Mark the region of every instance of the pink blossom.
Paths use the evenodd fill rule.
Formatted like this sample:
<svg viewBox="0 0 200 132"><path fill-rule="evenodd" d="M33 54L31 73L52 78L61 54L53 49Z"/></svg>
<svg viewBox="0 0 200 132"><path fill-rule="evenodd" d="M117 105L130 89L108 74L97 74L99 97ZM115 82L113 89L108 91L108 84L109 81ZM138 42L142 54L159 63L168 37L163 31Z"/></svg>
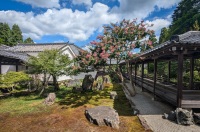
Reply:
<svg viewBox="0 0 200 132"><path fill-rule="evenodd" d="M148 45L152 46L150 45L152 45L152 41L150 40L148 40Z"/></svg>
<svg viewBox="0 0 200 132"><path fill-rule="evenodd" d="M97 55L96 51L95 53L94 51L93 56L96 57Z"/></svg>

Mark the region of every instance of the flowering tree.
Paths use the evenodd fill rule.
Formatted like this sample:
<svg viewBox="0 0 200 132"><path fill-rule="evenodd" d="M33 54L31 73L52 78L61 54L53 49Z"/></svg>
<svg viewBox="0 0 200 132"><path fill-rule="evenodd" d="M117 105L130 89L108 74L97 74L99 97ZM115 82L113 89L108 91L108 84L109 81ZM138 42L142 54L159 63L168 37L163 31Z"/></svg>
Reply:
<svg viewBox="0 0 200 132"><path fill-rule="evenodd" d="M131 59L135 56L132 51L135 49L133 48L138 48L145 49L152 48L152 41L148 40L145 40L146 37L150 36L155 32L146 28L150 27L148 26L154 26L152 25L145 24L143 20L139 23L137 23L136 19L132 21L123 19L124 20L119 23L112 23L109 25L104 26L104 31L103 35L101 35L97 36L97 41L93 41L91 42L92 46L91 51L90 53L84 52L85 55L81 55L81 62L87 65L93 65L95 66L101 64L105 64L109 59L111 64L111 59L114 59L116 62L116 69L112 69L110 65L110 70L114 70L117 73L121 80L123 85L125 85L123 76L119 67L119 63L122 61L125 61L130 74L129 76L131 81L130 82L133 87L133 84L130 69L131 71L129 61ZM131 95L135 95L135 90L133 90Z"/></svg>

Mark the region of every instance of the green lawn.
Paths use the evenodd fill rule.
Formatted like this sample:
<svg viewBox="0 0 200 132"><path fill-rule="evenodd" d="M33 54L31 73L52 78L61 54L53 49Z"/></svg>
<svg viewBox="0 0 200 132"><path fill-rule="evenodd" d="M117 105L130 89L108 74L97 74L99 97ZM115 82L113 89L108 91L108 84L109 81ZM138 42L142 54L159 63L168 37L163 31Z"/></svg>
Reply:
<svg viewBox="0 0 200 132"><path fill-rule="evenodd" d="M75 117L80 118L80 126L88 126L87 129L95 128L96 131L116 131L108 127L98 127L90 124L86 119L84 115L85 108L88 108L101 105L113 107L119 114L121 123L120 130L127 131L133 131L138 130L142 131L144 130L139 121L137 117L132 115L133 113L130 106L128 101L125 96L122 89L121 85L117 84L106 84L105 89L100 91L93 90L93 91L84 93L78 92L73 93L71 88L67 88L63 86L61 88L56 94L57 98L55 103L51 106L45 106L43 103L45 97L38 97L38 95L33 93L30 95L9 97L5 99L0 99L0 118L3 122L0 121L0 131L6 130L12 131L15 127L15 130L20 131L28 130L35 131L33 130L48 131L54 126L49 126L49 121L54 119L49 119L52 114L55 119L57 124L56 127L59 126L60 131L66 130L66 127L64 130L64 124L68 124L67 128L70 128L71 131L75 126L73 125L78 123L77 120L74 120ZM119 98L114 100L110 99L110 91L114 91L113 90L117 92ZM37 122L43 122L48 123L42 126L38 126L38 124L34 124ZM19 126L15 123L13 123L14 120L18 120L18 122L22 122L23 125ZM64 120L57 122L58 117ZM48 89L45 94L52 91ZM80 128L80 131L87 128ZM28 128L26 128L31 125L32 127ZM7 124L5 128L5 123ZM36 128L33 126L37 126Z"/></svg>

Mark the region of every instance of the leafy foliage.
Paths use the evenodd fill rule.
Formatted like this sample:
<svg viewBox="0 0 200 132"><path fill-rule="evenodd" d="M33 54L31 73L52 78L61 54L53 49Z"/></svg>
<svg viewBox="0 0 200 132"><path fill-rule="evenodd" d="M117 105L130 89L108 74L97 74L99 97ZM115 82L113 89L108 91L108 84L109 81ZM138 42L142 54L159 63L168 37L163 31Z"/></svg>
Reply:
<svg viewBox="0 0 200 132"><path fill-rule="evenodd" d="M13 25L11 30L9 26L7 23L4 23L0 22L0 44L2 44L10 46L14 46L19 43L33 43L32 39L30 37L28 38L23 42L23 39L22 32L18 25L16 24Z"/></svg>
<svg viewBox="0 0 200 132"><path fill-rule="evenodd" d="M23 41L25 42L23 43L28 44L33 44L35 42L29 37Z"/></svg>
<svg viewBox="0 0 200 132"><path fill-rule="evenodd" d="M30 79L29 75L23 72L15 72L11 71L3 75L0 75L0 88L9 88L13 86L18 83L29 81Z"/></svg>
<svg viewBox="0 0 200 132"><path fill-rule="evenodd" d="M27 65L31 67L30 72L31 73L42 74L48 74L52 75L54 82L54 86L57 87L57 82L56 77L62 75L68 74L68 70L71 64L71 60L69 59L68 55L64 55L63 53L58 50L52 49L54 50L46 50L42 52L39 53L37 57L33 56L31 56L27 64Z"/></svg>
<svg viewBox="0 0 200 132"><path fill-rule="evenodd" d="M163 34L162 31L166 30L168 28L163 28L161 32L160 39L159 43L161 43L168 40L172 35L185 33L186 32L192 30L198 31L200 29L196 27L199 27L200 19L200 4L199 0L182 0L178 5L175 10L172 16L172 24L170 25L168 30ZM195 24L195 28L194 26Z"/></svg>

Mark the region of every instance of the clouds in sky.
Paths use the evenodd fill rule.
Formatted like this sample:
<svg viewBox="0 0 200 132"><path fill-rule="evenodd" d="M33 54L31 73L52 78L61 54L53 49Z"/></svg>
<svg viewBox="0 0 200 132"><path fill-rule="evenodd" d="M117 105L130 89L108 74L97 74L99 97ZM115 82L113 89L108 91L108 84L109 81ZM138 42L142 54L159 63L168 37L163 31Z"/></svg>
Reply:
<svg viewBox="0 0 200 132"><path fill-rule="evenodd" d="M32 5L34 7L49 8L60 8L59 0L17 0L15 1L22 2L23 3Z"/></svg>
<svg viewBox="0 0 200 132"><path fill-rule="evenodd" d="M71 0L72 4L79 5L83 4L87 7L86 11L73 10L69 8L60 8L59 0L16 0L24 3L32 5L33 7L37 7L48 8L46 12L40 14L36 14L32 12L25 13L21 12L13 11L0 11L0 22L6 22L11 25L15 23L19 25L22 30L24 37L30 37L34 39L40 39L44 35L61 35L68 38L72 42L80 41L84 41L88 39L92 35L93 35L95 31L101 29L103 24L108 24L111 22L116 22L122 20L123 18L130 19L138 18L140 20L145 18L149 16L149 14L155 10L155 5L159 8L169 8L174 5L181 1L181 0L137 0L119 0L120 6L111 8L107 5L98 2L94 3L90 0ZM147 21L149 23L155 23L153 28L157 33L163 27L167 27L170 23L170 19L158 18L151 22Z"/></svg>

